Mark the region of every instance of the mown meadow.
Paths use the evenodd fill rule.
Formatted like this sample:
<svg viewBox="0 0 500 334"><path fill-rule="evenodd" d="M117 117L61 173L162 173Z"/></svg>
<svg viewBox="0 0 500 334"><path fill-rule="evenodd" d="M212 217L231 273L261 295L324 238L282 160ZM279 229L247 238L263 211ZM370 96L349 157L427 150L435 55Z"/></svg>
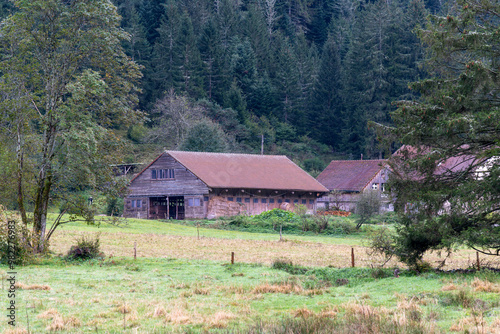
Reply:
<svg viewBox="0 0 500 334"><path fill-rule="evenodd" d="M431 270L420 273L409 270L393 259L381 269L382 258L367 253L367 239L381 225L367 225L359 232L334 234L292 233L271 231L247 232L230 221L169 222L132 219L116 221L101 216L102 223L92 226L74 223L65 225L55 234L51 242L51 254L26 267L17 267L17 327L11 328L5 319L0 324L2 333L326 333L500 333L500 274L486 269L461 273L452 269L472 267L476 262L475 252L461 248L446 260L445 272ZM99 238L103 258L80 261L68 261L65 256L72 245L81 237ZM437 254L432 252L424 258L434 267L444 259ZM2 295L7 295L6 266L1 266ZM481 266L499 267L499 260L481 258ZM340 224L350 223L353 218L336 218ZM355 268L351 267L351 249L355 254ZM231 264L231 252L235 253L235 263ZM394 274L395 267L399 269L399 275Z"/></svg>

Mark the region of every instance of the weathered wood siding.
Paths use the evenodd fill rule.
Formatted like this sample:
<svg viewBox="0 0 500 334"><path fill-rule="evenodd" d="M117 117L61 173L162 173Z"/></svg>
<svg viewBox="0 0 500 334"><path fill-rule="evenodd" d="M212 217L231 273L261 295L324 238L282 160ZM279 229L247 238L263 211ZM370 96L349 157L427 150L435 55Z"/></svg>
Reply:
<svg viewBox="0 0 500 334"><path fill-rule="evenodd" d="M182 165L165 152L144 171L132 181L129 187L129 194L125 201L124 212L124 217L137 217L139 211L139 215L144 218L149 217L153 214L156 217L168 215L167 208L155 207L150 215L151 205L149 202L149 198L167 198L175 196L180 196L184 197L185 209L185 218L205 218L207 210L207 204L204 200L204 196L208 196L209 190L207 186L199 179ZM160 170L162 169L166 170L170 169L174 170L174 178L170 179L152 179L152 170ZM139 197L145 201L143 208L133 208L131 204L133 200L137 200ZM198 199L197 205L188 205L190 199Z"/></svg>
<svg viewBox="0 0 500 334"><path fill-rule="evenodd" d="M192 173L166 153L159 158L140 175L135 179L134 179L129 187L130 192L129 196L146 196L150 197L157 196L176 196L197 195L208 194L208 187ZM152 169L173 169L175 172L175 177L172 179L152 179Z"/></svg>
<svg viewBox="0 0 500 334"><path fill-rule="evenodd" d="M230 216L238 214L245 215L256 215L273 209L278 208L290 211L294 211L297 205L302 205L306 207L308 213L314 213L316 210L316 194L278 191L269 191L271 190L262 191L247 189L242 190L230 189L217 189L210 195L210 201L208 208L207 218L214 218L222 216Z"/></svg>
<svg viewBox="0 0 500 334"><path fill-rule="evenodd" d="M148 218L149 199L147 197L137 198L131 198L129 197L125 199L124 204L124 214L123 212L124 217L135 218L141 218L143 219ZM141 207L137 207L137 202L141 202ZM135 202L133 207L132 203L133 202L133 200Z"/></svg>
<svg viewBox="0 0 500 334"><path fill-rule="evenodd" d="M208 201L204 201L204 196L185 196L185 214L186 218L191 219L201 219L206 218L206 214L208 206Z"/></svg>

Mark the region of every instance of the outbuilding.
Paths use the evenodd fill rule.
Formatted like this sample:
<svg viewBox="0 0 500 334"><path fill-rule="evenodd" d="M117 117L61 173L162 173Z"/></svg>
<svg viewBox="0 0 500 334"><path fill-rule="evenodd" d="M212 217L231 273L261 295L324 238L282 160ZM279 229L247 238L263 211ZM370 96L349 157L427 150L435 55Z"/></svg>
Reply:
<svg viewBox="0 0 500 334"><path fill-rule="evenodd" d="M333 160L321 174L316 178L319 182L329 189L330 193L322 197L318 201L318 206L325 209L334 208L349 211L354 211L357 203L361 194L366 191L380 191L382 199L381 204L381 211L393 211L393 205L385 193L385 185L388 181L389 171L387 160Z"/></svg>

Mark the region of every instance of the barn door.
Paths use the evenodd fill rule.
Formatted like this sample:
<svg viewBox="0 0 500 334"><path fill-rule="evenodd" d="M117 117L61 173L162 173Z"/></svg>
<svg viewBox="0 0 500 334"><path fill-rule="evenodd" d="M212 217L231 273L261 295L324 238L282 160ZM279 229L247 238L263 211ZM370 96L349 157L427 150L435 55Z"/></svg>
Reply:
<svg viewBox="0 0 500 334"><path fill-rule="evenodd" d="M168 199L164 197L151 197L150 199L150 203L149 218L152 219L168 219L167 215L168 209Z"/></svg>
<svg viewBox="0 0 500 334"><path fill-rule="evenodd" d="M171 219L182 220L185 218L185 214L184 197L182 196L177 196L175 197L169 197L169 218Z"/></svg>

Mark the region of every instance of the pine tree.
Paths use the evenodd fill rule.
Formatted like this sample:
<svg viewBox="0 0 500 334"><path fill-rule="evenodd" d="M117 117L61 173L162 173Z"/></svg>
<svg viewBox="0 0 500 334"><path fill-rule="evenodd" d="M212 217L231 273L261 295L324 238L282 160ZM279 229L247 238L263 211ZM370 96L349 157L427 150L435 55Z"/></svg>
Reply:
<svg viewBox="0 0 500 334"><path fill-rule="evenodd" d="M313 91L312 100L312 109L307 116L310 128L315 130L311 134L312 138L316 139L323 143L330 145L337 148L340 146L341 140L340 134L343 127L342 112L343 108L343 102L341 96L342 88L342 84L340 64L340 59L337 44L331 35L324 46L318 78Z"/></svg>
<svg viewBox="0 0 500 334"><path fill-rule="evenodd" d="M185 12L181 17L179 29L177 37L174 41L174 52L177 56L179 63L175 65L178 66L180 70L183 82L177 83L181 90L193 98L198 99L204 96L202 72L203 71L202 64L196 38L195 37L191 20L187 12Z"/></svg>
<svg viewBox="0 0 500 334"><path fill-rule="evenodd" d="M431 56L427 66L433 73L433 78L416 82L412 87L422 96L420 101L402 101L393 116L396 127L388 130L392 137L406 145L393 158L394 177L391 190L397 197L397 207L404 216L399 231L398 244L401 259L411 264L418 263L425 251L431 249L449 249L458 245L466 245L486 254L500 255L500 103L499 58L500 32L499 23L500 4L493 2L459 0L455 9L456 16L450 15L446 17L432 16L427 27L418 31L422 42L427 46Z"/></svg>
<svg viewBox="0 0 500 334"><path fill-rule="evenodd" d="M275 38L276 49L275 62L277 68L274 87L277 87L277 93L279 97L279 109L276 114L279 120L283 122L293 122L296 114L298 113L300 93L299 84L299 73L296 65L297 61L294 48L288 38L282 38L280 34L279 38Z"/></svg>
<svg viewBox="0 0 500 334"><path fill-rule="evenodd" d="M161 23L158 29L158 36L154 48L152 58L152 73L151 78L155 84L152 95L154 101L171 89L177 87L179 82L182 82L182 73L179 65L182 61L178 52L176 42L179 35L180 19L180 15L177 7L173 0L170 0L165 6L165 12L161 20Z"/></svg>
<svg viewBox="0 0 500 334"><path fill-rule="evenodd" d="M209 20L203 29L198 44L202 60L205 64L204 77L205 78L204 83L205 90L208 98L217 100L216 96L218 95L218 87L221 83L223 74L221 61L223 60L223 50L220 42L220 38L216 23L212 20Z"/></svg>

